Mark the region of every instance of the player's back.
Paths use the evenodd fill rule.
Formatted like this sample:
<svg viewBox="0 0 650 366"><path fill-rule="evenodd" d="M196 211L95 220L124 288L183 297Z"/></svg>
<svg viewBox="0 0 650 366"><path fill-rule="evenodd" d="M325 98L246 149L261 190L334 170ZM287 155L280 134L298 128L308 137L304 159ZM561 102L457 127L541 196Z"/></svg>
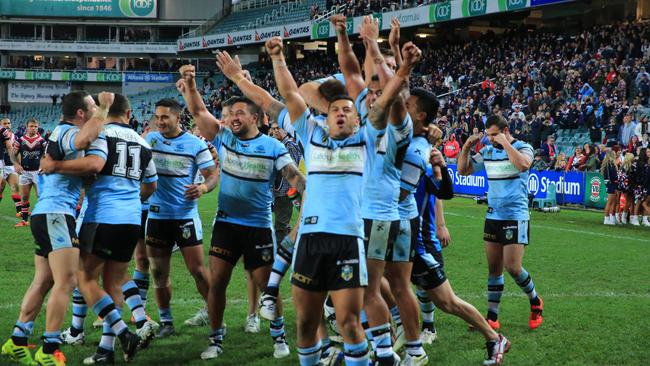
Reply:
<svg viewBox="0 0 650 366"><path fill-rule="evenodd" d="M484 147L481 151L482 156L489 183L488 192L488 211L487 218L501 220L529 220L528 205L528 185L529 171L528 169L522 172L511 162L506 151L490 145ZM533 159L533 148L528 144L518 140L513 140L511 143L514 148L525 155Z"/></svg>
<svg viewBox="0 0 650 366"><path fill-rule="evenodd" d="M412 136L412 122L408 113L403 123L399 126L388 125L384 130L378 131L376 153L369 154L364 171L364 188L361 213L364 219L391 221L399 220L398 206L401 171L405 154ZM374 129L368 122L365 128Z"/></svg>
<svg viewBox="0 0 650 366"><path fill-rule="evenodd" d="M155 180L156 174L155 167L152 160L152 153L149 144L127 125L119 123L109 123L104 128L100 137L106 139L106 161L102 170L97 176L96 180L87 191L89 203L84 222L95 223L126 224L139 225L141 220L141 205L140 196L141 182Z"/></svg>
<svg viewBox="0 0 650 366"><path fill-rule="evenodd" d="M184 132L173 138L166 138L159 132L150 132L145 139L151 147L153 159L158 175L158 186L156 191L149 200L149 207L150 217L164 219L176 219L191 218L198 215L197 200L185 199L185 192L188 186L193 184L197 171L206 165L214 166L213 161L206 144L197 137Z"/></svg>
<svg viewBox="0 0 650 366"><path fill-rule="evenodd" d="M35 214L53 213L74 214L77 205L82 184L82 178L55 173L46 175L41 174L38 179L39 193L39 199L33 211L34 216ZM82 157L85 153L82 151L77 151L74 146L74 139L80 128L68 122L61 122L53 131L49 138L46 152L55 160L73 160Z"/></svg>

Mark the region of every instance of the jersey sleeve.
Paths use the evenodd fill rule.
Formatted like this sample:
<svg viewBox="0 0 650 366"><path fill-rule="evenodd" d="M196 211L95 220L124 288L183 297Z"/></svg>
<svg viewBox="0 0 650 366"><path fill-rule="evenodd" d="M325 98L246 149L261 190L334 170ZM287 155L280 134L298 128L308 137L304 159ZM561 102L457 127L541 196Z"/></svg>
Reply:
<svg viewBox="0 0 650 366"><path fill-rule="evenodd" d="M86 151L86 155L92 155L97 156L103 159L103 160L107 160L108 156L108 145L104 134L102 132L98 137L98 138L93 141L90 146Z"/></svg>
<svg viewBox="0 0 650 366"><path fill-rule="evenodd" d="M286 131L288 135L289 135L295 139L296 137L296 131L294 125L293 125L287 108L283 108L279 115L278 116L278 120L277 122L282 129Z"/></svg>
<svg viewBox="0 0 650 366"><path fill-rule="evenodd" d="M522 143L521 145L517 146L517 150L524 155L530 159L531 163L534 159L534 151L531 145L530 145L526 143Z"/></svg>
<svg viewBox="0 0 650 366"><path fill-rule="evenodd" d="M143 183L152 183L157 181L158 179L157 173L154 161L153 159L150 159L149 163L145 169Z"/></svg>
<svg viewBox="0 0 650 366"><path fill-rule="evenodd" d="M293 122L293 127L295 128L296 134L299 140L301 140L304 144L308 143L316 125L315 121L310 117L311 115L309 109L310 108L306 108L302 115L298 119Z"/></svg>
<svg viewBox="0 0 650 366"><path fill-rule="evenodd" d="M413 123L410 116L407 112L404 119L399 125L388 124L388 132L392 134L397 146L400 147L406 145L411 141L413 134Z"/></svg>
<svg viewBox="0 0 650 366"><path fill-rule="evenodd" d="M366 100L368 92L368 88L364 88L355 100L355 106L359 115L360 115L361 121L363 123L365 123L369 112L367 107Z"/></svg>
<svg viewBox="0 0 650 366"><path fill-rule="evenodd" d="M422 175L426 170L427 164L424 154L426 153L417 148L410 147L407 151L404 160L404 164L402 165L401 184L400 184L402 188L412 191L416 190Z"/></svg>
<svg viewBox="0 0 650 366"><path fill-rule="evenodd" d="M214 161L207 145L204 141L198 139L197 148L197 152L195 156L195 160L198 167L201 170L214 166Z"/></svg>
<svg viewBox="0 0 650 366"><path fill-rule="evenodd" d="M277 171L282 170L286 166L293 163L295 164L288 150L283 144L276 140L277 141L276 148L276 156L274 164Z"/></svg>
<svg viewBox="0 0 650 366"><path fill-rule="evenodd" d="M484 170L485 168L483 156L482 154L485 152L487 147L484 147L476 154L469 158L472 165L474 172L478 172Z"/></svg>
<svg viewBox="0 0 650 366"><path fill-rule="evenodd" d="M232 132L229 128L225 127L221 127L215 136L215 137L211 142L211 143L217 150L217 152L220 148L222 143L226 142L227 140L233 136Z"/></svg>
<svg viewBox="0 0 650 366"><path fill-rule="evenodd" d="M78 129L68 128L59 136L58 144L64 156L73 153L77 151L75 147L74 142L76 136L79 131Z"/></svg>

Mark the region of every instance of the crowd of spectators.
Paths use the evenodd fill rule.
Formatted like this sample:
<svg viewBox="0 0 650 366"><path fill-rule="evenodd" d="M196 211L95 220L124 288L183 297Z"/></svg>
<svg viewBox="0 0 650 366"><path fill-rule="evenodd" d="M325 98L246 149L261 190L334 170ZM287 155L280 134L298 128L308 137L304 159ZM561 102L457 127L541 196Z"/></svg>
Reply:
<svg viewBox="0 0 650 366"><path fill-rule="evenodd" d="M444 0L403 0L399 1L389 0L327 0L325 9L320 9L317 5L313 5L310 10L312 20L330 11L334 8L337 13L341 13L349 17L354 17L368 15L374 13L384 12L417 7L434 3L446 1Z"/></svg>

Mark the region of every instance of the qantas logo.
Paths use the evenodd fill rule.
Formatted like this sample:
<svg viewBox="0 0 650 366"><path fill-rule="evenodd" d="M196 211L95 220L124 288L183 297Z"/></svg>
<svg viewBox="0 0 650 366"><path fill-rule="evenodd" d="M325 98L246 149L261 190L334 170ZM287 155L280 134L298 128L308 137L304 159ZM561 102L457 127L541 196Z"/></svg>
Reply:
<svg viewBox="0 0 650 366"><path fill-rule="evenodd" d="M255 41L262 41L275 37L280 37L281 35L281 31L279 30L275 30L273 31L263 32L259 33L255 30Z"/></svg>
<svg viewBox="0 0 650 366"><path fill-rule="evenodd" d="M302 26L304 27L289 28L288 30L285 26L284 29L284 36L285 38L293 36L301 35L305 35L309 34L310 30L311 29L307 26Z"/></svg>
<svg viewBox="0 0 650 366"><path fill-rule="evenodd" d="M240 35L232 37L231 35L227 35L227 41L229 45L232 45L238 43L246 42L250 42L254 39L252 34L243 34L245 35Z"/></svg>

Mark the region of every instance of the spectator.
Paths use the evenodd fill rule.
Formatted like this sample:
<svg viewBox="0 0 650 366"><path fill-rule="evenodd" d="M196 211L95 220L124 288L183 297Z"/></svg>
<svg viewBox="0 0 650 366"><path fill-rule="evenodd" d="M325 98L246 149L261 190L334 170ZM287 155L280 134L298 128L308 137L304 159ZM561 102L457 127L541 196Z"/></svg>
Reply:
<svg viewBox="0 0 650 366"><path fill-rule="evenodd" d="M536 149L534 158L531 169L539 171L549 170L548 169L549 166L547 162L542 159L541 151Z"/></svg>
<svg viewBox="0 0 650 366"><path fill-rule="evenodd" d="M549 135L546 140L546 141L543 145L542 143L541 151L542 151L541 155L543 159L547 162L551 161L555 158L557 149L555 145L555 136L553 135Z"/></svg>
<svg viewBox="0 0 650 366"><path fill-rule="evenodd" d="M628 146L632 137L635 133L636 125L632 118L632 114L626 114L623 118L623 124L621 127L619 132L620 136L618 141L624 146Z"/></svg>
<svg viewBox="0 0 650 366"><path fill-rule="evenodd" d="M457 158L460 151L460 147L458 142L456 140L456 135L451 133L448 140L444 144L444 154L447 160L447 164L456 164Z"/></svg>
<svg viewBox="0 0 650 366"><path fill-rule="evenodd" d="M586 162L587 158L584 154L582 147L579 146L575 148L575 154L570 157L567 163L566 167L566 171L580 171L584 170L584 166Z"/></svg>
<svg viewBox="0 0 650 366"><path fill-rule="evenodd" d="M566 157L564 153L559 153L553 165L554 169L554 171L558 172L562 172L566 171L567 163Z"/></svg>
<svg viewBox="0 0 650 366"><path fill-rule="evenodd" d="M594 145L584 144L583 148L587 157L584 167L584 171L597 171L600 166L600 161L598 157L598 153Z"/></svg>

